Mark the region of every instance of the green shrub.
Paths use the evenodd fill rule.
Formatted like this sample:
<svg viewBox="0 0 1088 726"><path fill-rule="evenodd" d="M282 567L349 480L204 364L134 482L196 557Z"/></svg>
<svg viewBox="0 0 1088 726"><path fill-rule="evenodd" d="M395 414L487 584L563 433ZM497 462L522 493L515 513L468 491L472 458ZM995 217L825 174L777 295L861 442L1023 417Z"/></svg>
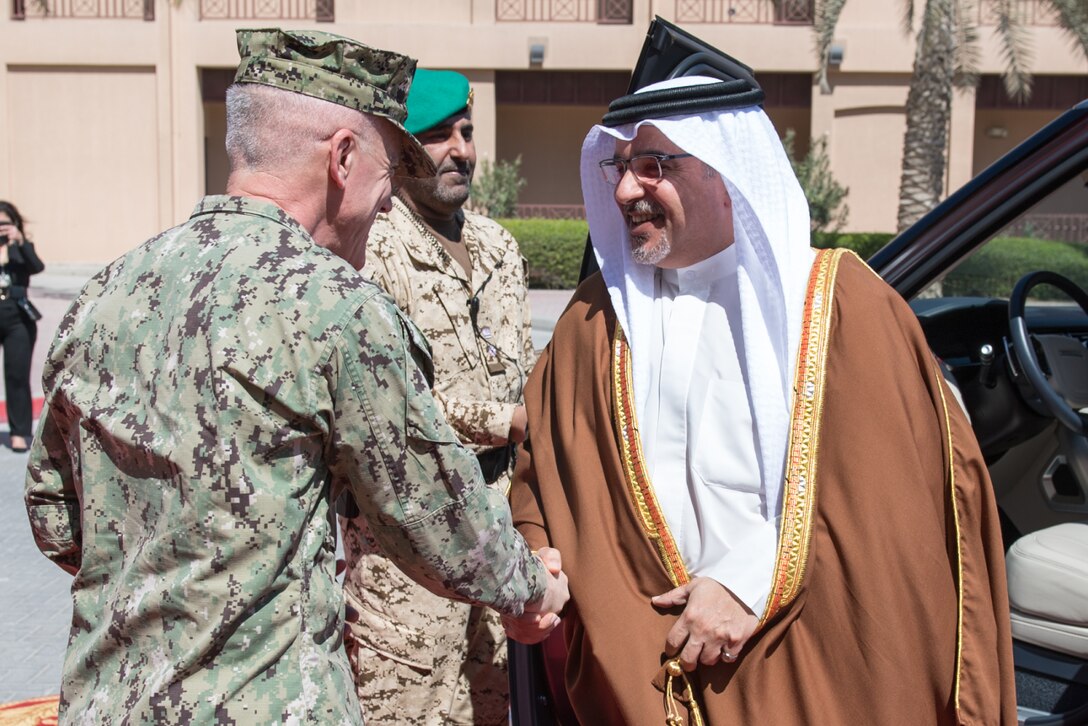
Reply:
<svg viewBox="0 0 1088 726"><path fill-rule="evenodd" d="M547 289L571 289L577 286L588 230L588 223L584 220L567 220L506 218L497 220L512 233L519 244L521 252L528 262L528 282L530 288Z"/></svg>
<svg viewBox="0 0 1088 726"><path fill-rule="evenodd" d="M853 250L865 261L890 241L894 235L890 233L845 233L817 232L813 234L812 245L818 248L826 248L843 247Z"/></svg>
<svg viewBox="0 0 1088 726"><path fill-rule="evenodd" d="M832 174L830 160L827 150L827 139L823 137L813 140L804 159L796 159L794 149L795 133L793 129L788 129L782 141L785 152L796 175L808 202L810 214L810 225L812 233L823 232L835 233L844 226L848 218L849 208L845 202L849 189L839 184Z"/></svg>
<svg viewBox="0 0 1088 726"><path fill-rule="evenodd" d="M471 190L470 208L483 214L494 217L502 217L512 215L516 209L519 193L527 182L520 174L521 156L519 155L512 161L501 160L492 165L488 159L482 160L473 179Z"/></svg>
<svg viewBox="0 0 1088 726"><path fill-rule="evenodd" d="M1008 297L1019 278L1031 271L1050 270L1069 278L1083 288L1088 288L1088 252L1083 247L1067 243L1029 238L995 238L948 274L943 281L943 296L956 296ZM1067 300L1068 296L1053 286L1037 286L1031 293L1031 297L1042 300Z"/></svg>

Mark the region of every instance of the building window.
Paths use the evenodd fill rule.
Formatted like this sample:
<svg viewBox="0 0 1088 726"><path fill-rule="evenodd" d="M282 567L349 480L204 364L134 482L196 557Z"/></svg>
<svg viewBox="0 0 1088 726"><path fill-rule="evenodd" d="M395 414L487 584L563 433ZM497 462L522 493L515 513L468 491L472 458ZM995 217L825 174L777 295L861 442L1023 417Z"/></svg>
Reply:
<svg viewBox="0 0 1088 726"><path fill-rule="evenodd" d="M227 19L266 20L313 20L319 22L335 22L335 0L199 0L200 19L204 20Z"/></svg>
<svg viewBox="0 0 1088 726"><path fill-rule="evenodd" d="M154 0L13 0L12 5L11 20L56 18L89 19L138 19L152 22L155 18Z"/></svg>
<svg viewBox="0 0 1088 726"><path fill-rule="evenodd" d="M613 24L631 24L633 0L496 0L496 20L500 22L571 22Z"/></svg>
<svg viewBox="0 0 1088 726"><path fill-rule="evenodd" d="M811 25L814 17L814 0L675 0L675 12L676 22L694 24L704 23L709 24L731 23L740 24L786 24Z"/></svg>

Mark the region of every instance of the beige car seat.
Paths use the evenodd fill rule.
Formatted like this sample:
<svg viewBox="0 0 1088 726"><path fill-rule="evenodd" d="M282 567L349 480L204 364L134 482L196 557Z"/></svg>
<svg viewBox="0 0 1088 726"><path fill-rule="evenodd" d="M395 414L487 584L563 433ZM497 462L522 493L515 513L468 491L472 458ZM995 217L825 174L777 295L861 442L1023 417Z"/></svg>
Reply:
<svg viewBox="0 0 1088 726"><path fill-rule="evenodd" d="M1006 557L1013 637L1018 640L1088 660L1088 522L1059 524L1023 536L1010 547Z"/></svg>

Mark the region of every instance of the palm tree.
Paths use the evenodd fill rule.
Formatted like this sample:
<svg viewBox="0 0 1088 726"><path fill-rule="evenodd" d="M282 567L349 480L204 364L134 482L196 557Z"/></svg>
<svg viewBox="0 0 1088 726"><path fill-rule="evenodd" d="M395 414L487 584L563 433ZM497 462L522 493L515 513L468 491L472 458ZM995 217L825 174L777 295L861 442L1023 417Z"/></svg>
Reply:
<svg viewBox="0 0 1088 726"><path fill-rule="evenodd" d="M1003 78L1006 91L1013 100L1026 100L1031 93L1030 55L1028 37L1017 11L1018 0L925 0L917 36L917 46L906 106L906 127L897 224L898 231L902 231L934 207L942 198L953 88L977 86L978 35L975 23L981 1L987 3L996 20L996 28L1005 64ZM830 92L827 74L828 52L845 0L823 0L816 8L814 25L819 63L818 78L822 92ZM1070 34L1088 58L1088 4L1083 0L1045 0L1055 10L1060 27ZM903 31L912 35L915 15L915 0L904 0Z"/></svg>

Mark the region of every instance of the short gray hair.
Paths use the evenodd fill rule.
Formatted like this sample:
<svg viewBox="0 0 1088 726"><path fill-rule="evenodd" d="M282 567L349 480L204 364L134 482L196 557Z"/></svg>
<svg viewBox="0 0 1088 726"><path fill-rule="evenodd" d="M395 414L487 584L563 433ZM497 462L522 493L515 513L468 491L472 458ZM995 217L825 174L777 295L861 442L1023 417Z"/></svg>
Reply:
<svg viewBox="0 0 1088 726"><path fill-rule="evenodd" d="M226 93L226 149L232 169L258 169L275 168L294 159L309 146L328 138L340 128L355 130L368 143L380 143L374 117L343 106L301 94L261 85L247 83L230 85Z"/></svg>

